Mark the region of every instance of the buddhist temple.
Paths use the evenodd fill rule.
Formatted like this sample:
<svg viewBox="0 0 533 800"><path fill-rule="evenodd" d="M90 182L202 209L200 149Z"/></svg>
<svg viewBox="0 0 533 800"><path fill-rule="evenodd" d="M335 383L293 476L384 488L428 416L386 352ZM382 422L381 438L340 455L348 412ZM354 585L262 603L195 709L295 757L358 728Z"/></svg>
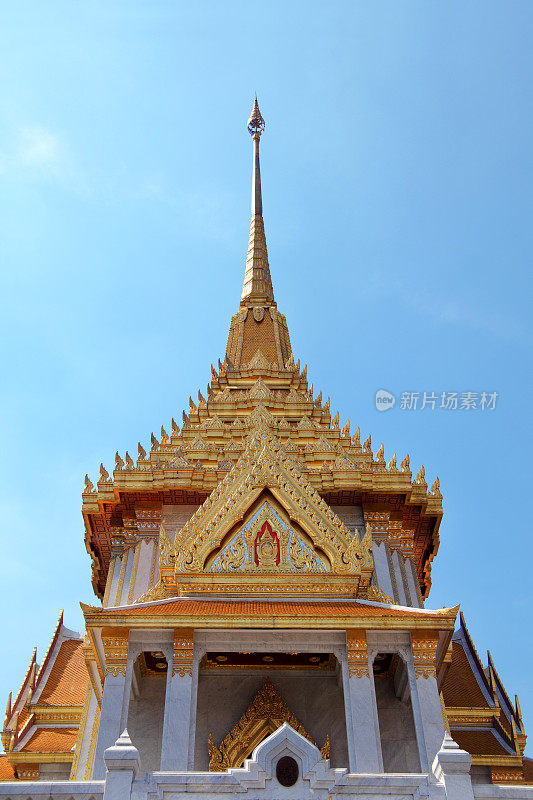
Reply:
<svg viewBox="0 0 533 800"><path fill-rule="evenodd" d="M102 464L97 482L86 476L82 499L86 549L90 557L95 604L82 606L86 629L78 633L67 628L60 614L46 654L33 653L19 689L7 698L0 761L0 798L87 800L161 800L314 798L318 800L398 798L448 800L533 798L533 762L524 757L526 737L518 699L510 700L491 657L481 661L459 608L430 608L431 568L438 549L443 499L437 477L427 480L423 466L412 472L408 454L384 458L384 447L340 419L323 387L315 388L291 347L289 325L277 306L269 262L263 216L259 150L265 126L256 97L247 127L252 137L252 198L250 231L241 300L231 318L225 354L212 369L207 389L192 393L187 411L151 435L151 447L116 455L113 471Z"/></svg>

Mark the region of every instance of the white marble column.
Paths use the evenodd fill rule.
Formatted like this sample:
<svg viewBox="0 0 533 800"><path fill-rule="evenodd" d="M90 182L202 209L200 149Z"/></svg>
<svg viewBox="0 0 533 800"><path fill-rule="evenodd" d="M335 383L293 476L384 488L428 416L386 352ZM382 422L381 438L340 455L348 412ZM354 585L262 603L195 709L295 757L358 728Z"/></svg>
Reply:
<svg viewBox="0 0 533 800"><path fill-rule="evenodd" d="M432 675L425 677L419 674L416 678L416 690L420 706L421 714L421 719L428 765L432 764L441 747L445 731L444 726L442 712L436 677Z"/></svg>
<svg viewBox="0 0 533 800"><path fill-rule="evenodd" d="M105 658L104 690L103 691L98 733L93 766L93 778L98 779L105 777L104 751L114 745L124 729L129 701L131 678L127 679L128 670L129 636L129 631L125 629L107 636L102 636L102 642Z"/></svg>
<svg viewBox="0 0 533 800"><path fill-rule="evenodd" d="M121 733L121 722L126 684L125 668L123 673L112 674L106 673L101 709L93 769L93 779L101 779L105 777L106 769L104 761L104 753L106 749L113 746Z"/></svg>
<svg viewBox="0 0 533 800"><path fill-rule="evenodd" d="M372 669L368 659L366 636L364 631L347 631L347 659L343 664L343 678L345 689L346 722L350 765L350 772L369 773L382 773L383 769L376 701Z"/></svg>
<svg viewBox="0 0 533 800"><path fill-rule="evenodd" d="M436 653L438 644L438 638L429 634L412 634L412 661L408 666L408 671L413 711L414 715L422 767L423 771L428 771L441 747L445 732L444 724L435 670Z"/></svg>
<svg viewBox="0 0 533 800"><path fill-rule="evenodd" d="M193 697L193 633L192 629L176 629L174 633L174 641L171 661L168 665L163 730L161 760L161 771L186 771L189 767L189 745L192 701Z"/></svg>

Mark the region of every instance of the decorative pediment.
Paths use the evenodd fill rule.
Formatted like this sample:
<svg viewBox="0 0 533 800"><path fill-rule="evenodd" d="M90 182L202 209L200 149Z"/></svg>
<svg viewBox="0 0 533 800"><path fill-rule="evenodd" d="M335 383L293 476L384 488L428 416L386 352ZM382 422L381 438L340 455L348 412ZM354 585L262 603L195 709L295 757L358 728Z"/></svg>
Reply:
<svg viewBox="0 0 533 800"><path fill-rule="evenodd" d="M225 428L223 421L216 415L208 418L200 425L199 424L199 428L204 429L216 429L220 430Z"/></svg>
<svg viewBox="0 0 533 800"><path fill-rule="evenodd" d="M313 431L318 428L317 424L306 416L303 416L299 422L297 426L298 430L301 431L311 430Z"/></svg>
<svg viewBox="0 0 533 800"><path fill-rule="evenodd" d="M298 449L296 445L289 439L287 439L283 444L283 449L286 453L291 452L298 452Z"/></svg>
<svg viewBox="0 0 533 800"><path fill-rule="evenodd" d="M271 364L260 349L258 349L250 361L248 365L243 365L243 369L254 369L269 370L273 368ZM274 365L275 370L278 365Z"/></svg>
<svg viewBox="0 0 533 800"><path fill-rule="evenodd" d="M255 427L266 426L270 429L276 425L276 420L267 408L260 401L250 415L248 419L249 424Z"/></svg>
<svg viewBox="0 0 533 800"><path fill-rule="evenodd" d="M356 469L356 465L346 456L341 456L343 457L338 457L335 461L334 465L336 469L345 470L351 471Z"/></svg>
<svg viewBox="0 0 533 800"><path fill-rule="evenodd" d="M263 739L286 723L316 747L315 742L284 701L268 677L247 709L217 748L209 733L208 746L210 761L209 767L210 771L221 772L233 767L240 767L246 759ZM329 735L326 740L320 752L324 759L329 758Z"/></svg>
<svg viewBox="0 0 533 800"><path fill-rule="evenodd" d="M211 449L209 445L202 437L198 436L191 443L187 444L185 448L187 452L194 451L200 451L207 452Z"/></svg>
<svg viewBox="0 0 533 800"><path fill-rule="evenodd" d="M217 402L226 401L232 401L234 398L232 394L231 390L229 387L225 387L225 388L222 392L218 392L216 395L216 400Z"/></svg>
<svg viewBox="0 0 533 800"><path fill-rule="evenodd" d="M296 402L300 403L305 402L305 398L303 394L291 387L285 399L287 401L292 402Z"/></svg>
<svg viewBox="0 0 533 800"><path fill-rule="evenodd" d="M308 544L294 530L268 502L264 502L259 509L239 530L228 542L209 567L209 571L223 573L239 572L248 573L258 572L267 573L290 573L323 572L329 569L329 564Z"/></svg>
<svg viewBox="0 0 533 800"><path fill-rule="evenodd" d="M184 468L186 469L190 467L190 464L184 457L180 456L170 461L171 466L178 469L180 468Z"/></svg>
<svg viewBox="0 0 533 800"><path fill-rule="evenodd" d="M273 393L264 382L260 377L256 382L250 389L248 392L248 397L251 399L269 399L273 397Z"/></svg>
<svg viewBox="0 0 533 800"><path fill-rule="evenodd" d="M359 586L364 590L358 594L363 597L373 573L372 540L369 530L361 542L358 534L353 535L305 478L298 466L263 424L248 438L245 453L182 529L177 532L173 545L173 558L169 559L166 550L165 563L174 566L173 572L179 584L216 574L236 577L249 572L277 577L279 587L283 585L283 576L313 575L323 581L330 581L333 575L353 578L346 591L356 592ZM341 583L348 587L344 578Z"/></svg>

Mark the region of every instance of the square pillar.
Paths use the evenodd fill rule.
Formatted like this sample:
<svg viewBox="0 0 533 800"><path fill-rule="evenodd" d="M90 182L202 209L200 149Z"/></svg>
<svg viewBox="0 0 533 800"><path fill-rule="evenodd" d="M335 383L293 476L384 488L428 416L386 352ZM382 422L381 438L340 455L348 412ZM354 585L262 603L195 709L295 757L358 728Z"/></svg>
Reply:
<svg viewBox="0 0 533 800"><path fill-rule="evenodd" d="M383 773L381 749L373 675L368 658L366 632L362 630L348 630L346 634L347 638L347 663L344 676L347 681L345 692L345 703L347 715L347 734L349 739L350 771L362 773Z"/></svg>
<svg viewBox="0 0 533 800"><path fill-rule="evenodd" d="M102 638L105 660L104 686L99 724L93 767L93 779L101 779L105 777L106 771L104 760L104 752L118 740L125 726L124 720L127 716L127 708L129 704L130 682L126 681L129 630L116 629L107 635L103 629Z"/></svg>
<svg viewBox="0 0 533 800"><path fill-rule="evenodd" d="M410 688L413 701L413 708L421 758L422 768L428 771L441 747L445 732L442 709L436 676L436 654L439 641L438 633L429 631L412 631L411 636L412 642L413 664L414 669L408 670L410 683Z"/></svg>
<svg viewBox="0 0 533 800"><path fill-rule="evenodd" d="M193 693L193 629L175 629L174 634L172 658L168 666L165 703L161 758L161 771L186 771L189 767L189 743L192 706L196 701L196 692Z"/></svg>
<svg viewBox="0 0 533 800"><path fill-rule="evenodd" d="M447 800L474 800L474 795L470 772L472 761L470 754L460 748L447 732L433 763L433 770L437 780L444 784Z"/></svg>

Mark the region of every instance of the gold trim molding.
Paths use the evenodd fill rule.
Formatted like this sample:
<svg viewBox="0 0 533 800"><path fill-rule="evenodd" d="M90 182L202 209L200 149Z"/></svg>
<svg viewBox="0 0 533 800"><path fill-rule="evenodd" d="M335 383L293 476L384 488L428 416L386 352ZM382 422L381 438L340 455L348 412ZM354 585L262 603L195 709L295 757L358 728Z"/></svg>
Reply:
<svg viewBox="0 0 533 800"><path fill-rule="evenodd" d="M173 648L173 653L172 676L178 675L181 677L192 676L193 648L193 629L175 629L174 633Z"/></svg>
<svg viewBox="0 0 533 800"><path fill-rule="evenodd" d="M347 642L347 648L349 676L358 678L369 677L368 656L366 634L366 630L346 630Z"/></svg>
<svg viewBox="0 0 533 800"><path fill-rule="evenodd" d="M412 648L415 673L416 678L422 677L425 679L432 677L436 678L436 659L437 649L439 641L438 637L431 637L418 636L416 632L412 632Z"/></svg>

